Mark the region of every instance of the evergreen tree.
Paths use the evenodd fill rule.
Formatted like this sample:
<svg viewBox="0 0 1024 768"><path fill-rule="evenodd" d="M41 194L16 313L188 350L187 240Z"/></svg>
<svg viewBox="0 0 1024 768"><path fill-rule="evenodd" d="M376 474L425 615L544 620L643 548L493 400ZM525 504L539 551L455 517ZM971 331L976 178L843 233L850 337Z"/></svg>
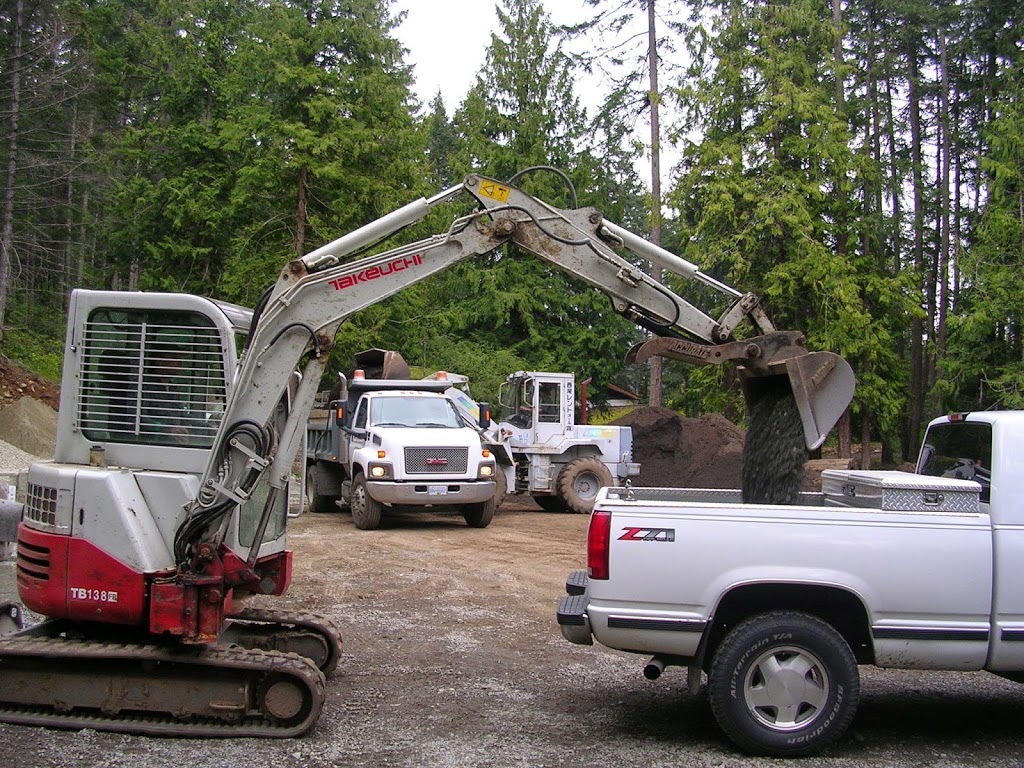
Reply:
<svg viewBox="0 0 1024 768"><path fill-rule="evenodd" d="M536 0L506 0L498 7L499 31L494 35L477 82L453 119L462 139L459 160L463 171L475 170L511 182L554 205L568 207L606 202L595 197L606 190L593 180L601 175L586 143L586 116L575 95L572 65L560 46L549 18ZM614 314L606 297L534 257L510 250L485 256L443 278L441 291L453 304L444 327L453 336L511 351L531 369L566 370L604 382L621 369L623 357L636 333L633 326ZM540 166L554 167L565 173L578 191L579 200L563 179L554 173L527 170Z"/></svg>
<svg viewBox="0 0 1024 768"><path fill-rule="evenodd" d="M858 170L851 148L852 134L837 98L837 79L843 76L835 56L835 32L831 16L818 4L801 0L785 4L727 2L698 6L701 19L713 18L715 26L693 39L705 48L696 49L691 77L679 87L693 125L703 130L703 138L685 146L680 179L671 198L683 214L687 247L684 256L727 282L761 294L777 327L805 330L810 349L832 349L857 364L858 379L857 407L865 419L871 413L890 423L900 409L899 394L885 384L894 366L892 322L908 310L898 286L879 270L877 255L857 251L848 227L862 215L852 193Z"/></svg>
<svg viewBox="0 0 1024 768"><path fill-rule="evenodd" d="M231 267L222 287L227 296L251 303L289 257L306 253L416 197L423 183L423 139L410 114L410 72L401 59L401 47L389 34L396 24L383 0L334 0L330 2L278 0L254 4L228 74L230 109L221 131L222 140L241 160L230 198L241 224L234 233Z"/></svg>

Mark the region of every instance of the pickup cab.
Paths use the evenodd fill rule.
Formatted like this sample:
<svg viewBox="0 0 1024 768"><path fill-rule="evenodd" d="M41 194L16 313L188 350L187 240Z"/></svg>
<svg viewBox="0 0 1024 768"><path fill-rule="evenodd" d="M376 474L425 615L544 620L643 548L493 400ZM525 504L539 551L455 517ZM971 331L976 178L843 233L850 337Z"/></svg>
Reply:
<svg viewBox="0 0 1024 768"><path fill-rule="evenodd" d="M307 424L306 497L311 511L327 511L341 502L350 508L355 526L365 530L378 528L383 515L400 507L461 514L471 527L486 527L495 515L495 481L496 461L483 444L478 429L468 423L446 394L450 382L390 379L367 379L358 370L354 379L343 386L338 398L313 411Z"/></svg>
<svg viewBox="0 0 1024 768"><path fill-rule="evenodd" d="M796 506L741 504L739 491L698 489L607 488L600 491L588 529L587 569L570 573L556 616L565 639L649 656L644 675L655 680L668 665L687 666L689 686L695 691L706 674L710 703L717 723L738 748L754 754L787 757L812 755L841 737L855 716L860 688L858 665L908 669L985 670L1014 681L1024 681L1024 412L1007 411L954 414L931 421L920 449L916 472L825 470L820 493L804 493Z"/></svg>

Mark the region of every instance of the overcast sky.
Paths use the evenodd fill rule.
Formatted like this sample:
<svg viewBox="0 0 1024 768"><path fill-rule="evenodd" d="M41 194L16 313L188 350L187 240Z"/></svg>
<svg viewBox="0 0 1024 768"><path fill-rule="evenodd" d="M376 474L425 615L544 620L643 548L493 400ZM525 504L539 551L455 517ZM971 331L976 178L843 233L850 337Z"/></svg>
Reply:
<svg viewBox="0 0 1024 768"><path fill-rule="evenodd" d="M490 43L491 34L497 27L496 0L394 0L394 12L407 11L406 19L394 32L409 52L406 61L414 66L415 92L426 107L440 88L449 117L456 110L475 81L476 76L484 62L485 52ZM554 23L562 23L586 17L583 0L546 0L545 9Z"/></svg>

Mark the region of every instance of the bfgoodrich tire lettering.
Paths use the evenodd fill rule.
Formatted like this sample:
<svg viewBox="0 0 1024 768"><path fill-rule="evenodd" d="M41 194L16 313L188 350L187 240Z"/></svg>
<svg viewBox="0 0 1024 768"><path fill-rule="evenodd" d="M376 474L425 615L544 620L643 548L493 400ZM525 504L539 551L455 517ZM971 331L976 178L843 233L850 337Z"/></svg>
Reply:
<svg viewBox="0 0 1024 768"><path fill-rule="evenodd" d="M740 624L726 636L714 656L709 677L709 693L713 712L721 728L738 747L752 754L779 757L796 757L814 754L841 737L853 719L859 699L859 677L856 661L847 643L830 625L810 615L796 612L774 612L753 617Z"/></svg>

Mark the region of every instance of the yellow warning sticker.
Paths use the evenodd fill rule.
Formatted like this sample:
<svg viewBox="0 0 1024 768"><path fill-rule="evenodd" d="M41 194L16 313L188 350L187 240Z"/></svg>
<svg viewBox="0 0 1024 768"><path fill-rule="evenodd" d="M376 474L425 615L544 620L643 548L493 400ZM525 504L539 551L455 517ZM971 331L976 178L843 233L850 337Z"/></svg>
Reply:
<svg viewBox="0 0 1024 768"><path fill-rule="evenodd" d="M507 202L510 192L510 188L506 186L493 182L488 181L481 184L481 194L501 202Z"/></svg>

